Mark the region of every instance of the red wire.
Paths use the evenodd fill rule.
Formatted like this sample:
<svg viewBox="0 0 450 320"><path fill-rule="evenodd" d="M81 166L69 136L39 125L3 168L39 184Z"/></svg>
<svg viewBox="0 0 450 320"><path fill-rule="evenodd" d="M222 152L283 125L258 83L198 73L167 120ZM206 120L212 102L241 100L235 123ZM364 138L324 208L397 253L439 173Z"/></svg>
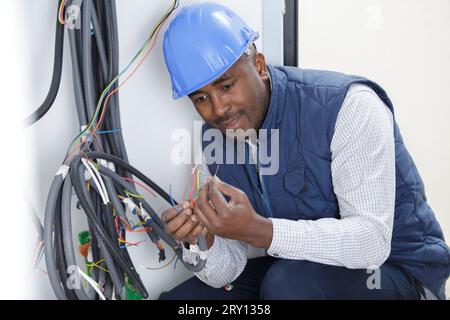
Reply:
<svg viewBox="0 0 450 320"><path fill-rule="evenodd" d="M158 28L156 33L152 44L149 50L145 55L143 58L135 68L125 80L119 86L109 93L104 102L103 107L102 113L99 120L92 133L93 134L97 131L99 127L102 122L105 115L106 107L110 97L122 87L134 74L137 70L143 63L152 51L156 43L159 33L161 30L164 24L166 23L167 19L158 27Z"/></svg>
<svg viewBox="0 0 450 320"><path fill-rule="evenodd" d="M144 185L132 179L125 177L122 178L125 180L131 182L138 185L139 186L145 190L150 193L154 196L157 197L155 193L150 189L148 188Z"/></svg>
<svg viewBox="0 0 450 320"><path fill-rule="evenodd" d="M107 104L111 95L117 92L135 73L140 67L147 58L152 51L156 43L156 41L161 30L164 25L167 21L167 18L158 28L154 37L153 42L149 50L135 68L120 85L108 94L103 104L103 109L100 117L95 127L90 134L91 135L95 135L95 134L103 120L105 113ZM77 148L75 148L70 154L68 157L69 161L75 152L76 152ZM86 148L88 144L87 142L81 151L82 154Z"/></svg>
<svg viewBox="0 0 450 320"><path fill-rule="evenodd" d="M195 206L195 200L193 200L193 195L195 188L196 183L196 179L197 175L196 176L195 172L194 170L193 177L194 175L192 184L191 189L191 191L189 197L190 201L193 206Z"/></svg>
<svg viewBox="0 0 450 320"><path fill-rule="evenodd" d="M60 22L63 24L65 24L64 16L64 12L65 0L62 0L60 7L59 18Z"/></svg>

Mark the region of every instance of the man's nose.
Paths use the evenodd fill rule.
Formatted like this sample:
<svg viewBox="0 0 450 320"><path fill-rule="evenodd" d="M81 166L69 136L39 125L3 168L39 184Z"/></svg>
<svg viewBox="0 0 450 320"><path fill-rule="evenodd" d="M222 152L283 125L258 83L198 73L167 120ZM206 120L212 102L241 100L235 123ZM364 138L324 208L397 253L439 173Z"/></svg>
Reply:
<svg viewBox="0 0 450 320"><path fill-rule="evenodd" d="M214 113L217 117L222 118L231 110L231 105L229 102L229 100L221 95L216 95L212 97L212 99L213 109Z"/></svg>

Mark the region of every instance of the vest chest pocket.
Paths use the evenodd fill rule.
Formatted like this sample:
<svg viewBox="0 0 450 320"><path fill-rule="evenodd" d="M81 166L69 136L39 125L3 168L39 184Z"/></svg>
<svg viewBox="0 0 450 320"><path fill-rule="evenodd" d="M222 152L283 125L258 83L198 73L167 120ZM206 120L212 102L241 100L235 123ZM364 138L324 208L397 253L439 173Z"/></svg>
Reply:
<svg viewBox="0 0 450 320"><path fill-rule="evenodd" d="M315 220L317 219L337 216L337 205L324 197L314 182L314 178L311 177L310 173L304 163L296 163L288 166L288 168L284 176L284 181L285 195L283 198L283 208L282 212L286 213L290 217L297 219Z"/></svg>
<svg viewBox="0 0 450 320"><path fill-rule="evenodd" d="M293 195L296 196L305 190L306 187L305 182L305 164L299 163L288 167L287 171L284 177L284 186L287 191Z"/></svg>

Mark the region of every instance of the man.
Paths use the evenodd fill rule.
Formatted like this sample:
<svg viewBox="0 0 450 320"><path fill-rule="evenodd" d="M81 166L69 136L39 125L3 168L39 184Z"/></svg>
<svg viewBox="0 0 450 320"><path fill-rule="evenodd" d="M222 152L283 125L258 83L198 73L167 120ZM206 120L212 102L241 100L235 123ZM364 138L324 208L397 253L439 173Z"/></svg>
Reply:
<svg viewBox="0 0 450 320"><path fill-rule="evenodd" d="M248 139L244 145L247 156L244 163L208 163L209 173L218 172L214 178L209 177L195 202L185 202L162 213L166 230L178 240L194 245L201 234L205 235L209 251L206 265L203 270L165 295L162 299L419 299L428 292L445 299L444 287L450 271L450 250L446 244L440 227L427 203L421 178L403 142L393 115L393 105L383 89L369 79L332 72L269 66L253 44L258 35L228 8L214 3L205 3L184 7L165 33L164 48L165 61L172 80L174 99L188 96L206 123L202 130L217 129L225 136L223 150L230 130L278 130L278 146L273 145L271 139L265 139L268 148L279 153L277 172L264 175L265 166L258 161L254 165L247 159L259 157L260 141ZM247 260L247 244L266 250L268 256ZM193 259L191 252L185 249L185 259ZM204 154L208 144L203 142Z"/></svg>

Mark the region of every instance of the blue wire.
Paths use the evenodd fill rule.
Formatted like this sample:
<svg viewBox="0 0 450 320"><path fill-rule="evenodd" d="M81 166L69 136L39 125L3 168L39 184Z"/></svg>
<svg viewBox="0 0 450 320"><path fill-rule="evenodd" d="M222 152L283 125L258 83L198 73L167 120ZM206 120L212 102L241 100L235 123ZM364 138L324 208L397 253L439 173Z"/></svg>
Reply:
<svg viewBox="0 0 450 320"><path fill-rule="evenodd" d="M172 194L172 186L170 183L169 188L169 194L172 205L176 210L179 213L183 212L181 211L183 210L178 209L175 204L174 201Z"/></svg>
<svg viewBox="0 0 450 320"><path fill-rule="evenodd" d="M174 267L174 271L175 271L177 263L179 259L179 257L177 257L176 261L175 259Z"/></svg>
<svg viewBox="0 0 450 320"><path fill-rule="evenodd" d="M120 132L123 130L120 128L118 129L110 130L102 131L98 131L97 134L108 134Z"/></svg>

